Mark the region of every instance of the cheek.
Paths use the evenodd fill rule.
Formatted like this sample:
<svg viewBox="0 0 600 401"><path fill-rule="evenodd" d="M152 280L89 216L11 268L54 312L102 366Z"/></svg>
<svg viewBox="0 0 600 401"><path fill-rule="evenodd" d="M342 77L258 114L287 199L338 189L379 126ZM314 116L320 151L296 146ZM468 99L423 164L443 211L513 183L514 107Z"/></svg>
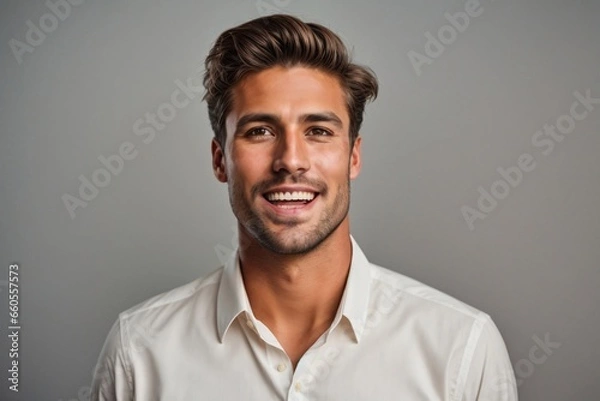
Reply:
<svg viewBox="0 0 600 401"><path fill-rule="evenodd" d="M231 176L241 185L245 187L251 187L259 181L263 180L268 171L268 163L264 157L256 153L246 152L239 152L238 154L232 153L231 163L230 164Z"/></svg>
<svg viewBox="0 0 600 401"><path fill-rule="evenodd" d="M333 179L348 178L350 160L347 153L337 152L325 154L320 157L314 165L321 173L326 180L329 176Z"/></svg>

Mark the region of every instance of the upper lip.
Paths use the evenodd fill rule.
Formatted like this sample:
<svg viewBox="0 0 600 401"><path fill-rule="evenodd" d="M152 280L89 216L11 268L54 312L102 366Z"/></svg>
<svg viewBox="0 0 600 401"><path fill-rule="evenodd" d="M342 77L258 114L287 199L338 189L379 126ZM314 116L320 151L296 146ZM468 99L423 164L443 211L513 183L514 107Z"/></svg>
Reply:
<svg viewBox="0 0 600 401"><path fill-rule="evenodd" d="M292 193L293 192L307 192L318 193L320 192L315 189L310 187L304 186L279 186L270 189L264 192L264 196L270 193L279 192L284 192L282 193L288 192Z"/></svg>

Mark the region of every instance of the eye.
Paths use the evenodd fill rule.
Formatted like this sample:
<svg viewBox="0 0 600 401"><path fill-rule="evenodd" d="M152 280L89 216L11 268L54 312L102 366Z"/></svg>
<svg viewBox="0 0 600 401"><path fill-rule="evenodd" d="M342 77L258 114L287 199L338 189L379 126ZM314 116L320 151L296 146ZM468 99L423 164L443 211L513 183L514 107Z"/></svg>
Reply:
<svg viewBox="0 0 600 401"><path fill-rule="evenodd" d="M331 136L332 134L331 132L325 129L317 127L314 127L310 129L309 134L315 136Z"/></svg>
<svg viewBox="0 0 600 401"><path fill-rule="evenodd" d="M249 130L246 135L250 137L257 137L264 136L272 134L271 133L268 128L264 127L260 126L262 127L256 127Z"/></svg>

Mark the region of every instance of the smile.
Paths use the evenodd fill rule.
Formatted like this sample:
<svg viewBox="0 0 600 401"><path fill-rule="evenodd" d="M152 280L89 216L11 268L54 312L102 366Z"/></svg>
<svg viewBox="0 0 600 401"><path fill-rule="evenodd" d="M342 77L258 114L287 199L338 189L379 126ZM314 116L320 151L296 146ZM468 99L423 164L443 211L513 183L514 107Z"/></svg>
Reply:
<svg viewBox="0 0 600 401"><path fill-rule="evenodd" d="M280 191L270 192L263 195L266 200L273 206L278 209L302 209L313 202L314 199L318 196L318 192L304 191L292 191L288 192Z"/></svg>
<svg viewBox="0 0 600 401"><path fill-rule="evenodd" d="M316 197L316 193L300 191L294 192L274 192L264 195L270 202L277 202L281 201L285 202L294 201L310 202Z"/></svg>

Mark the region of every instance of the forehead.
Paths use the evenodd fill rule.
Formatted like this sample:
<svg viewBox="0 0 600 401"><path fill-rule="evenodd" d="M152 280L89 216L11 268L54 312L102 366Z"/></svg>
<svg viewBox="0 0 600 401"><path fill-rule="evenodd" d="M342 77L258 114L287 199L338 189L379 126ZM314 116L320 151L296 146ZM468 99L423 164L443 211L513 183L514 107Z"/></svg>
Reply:
<svg viewBox="0 0 600 401"><path fill-rule="evenodd" d="M277 66L256 73L252 73L243 78L232 90L232 108L227 118L236 120L246 113L258 112L275 113L284 119L309 112L317 112L330 111L336 113L347 127L349 118L346 105L346 96L338 78L332 74L317 69L297 66L288 68L287 67Z"/></svg>

